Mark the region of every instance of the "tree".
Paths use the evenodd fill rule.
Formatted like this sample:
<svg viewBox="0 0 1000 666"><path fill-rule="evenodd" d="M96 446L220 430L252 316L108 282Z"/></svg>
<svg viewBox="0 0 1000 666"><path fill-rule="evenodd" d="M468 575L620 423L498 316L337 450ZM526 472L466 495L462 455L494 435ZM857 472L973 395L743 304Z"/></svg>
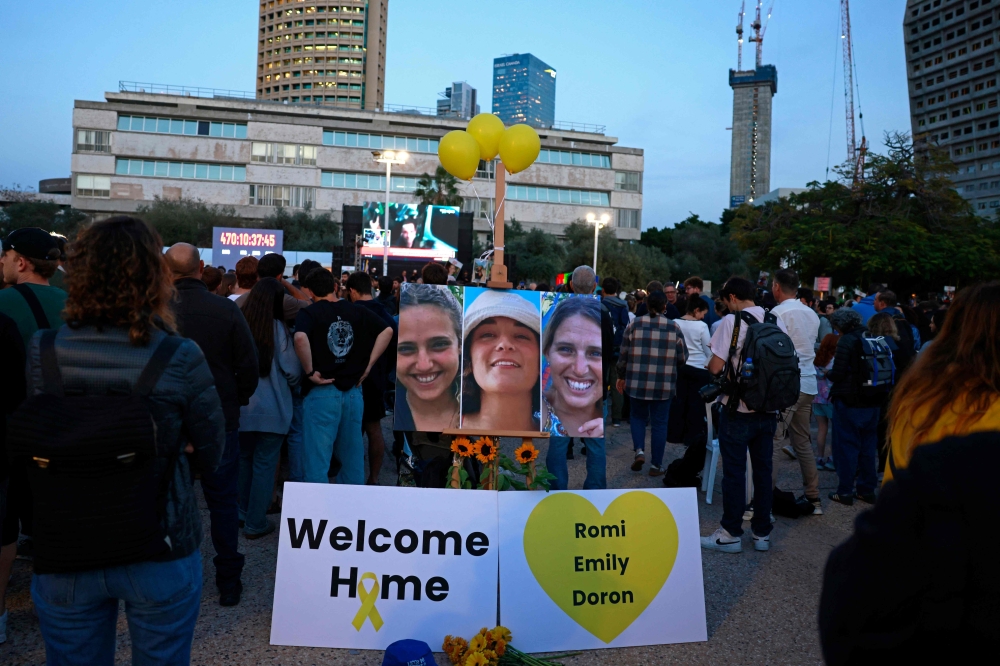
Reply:
<svg viewBox="0 0 1000 666"><path fill-rule="evenodd" d="M84 225L89 217L81 211L54 203L41 201L22 201L7 206L0 211L0 236L5 237L13 230L26 227L36 227L60 234L69 238L73 238L80 227Z"/></svg>
<svg viewBox="0 0 1000 666"><path fill-rule="evenodd" d="M206 203L200 200L183 198L177 199L166 199L156 196L152 202L137 206L136 215L157 229L165 246L169 246L179 242L185 242L200 247L212 247L212 232L213 227L243 227L248 226L232 206L222 206Z"/></svg>
<svg viewBox="0 0 1000 666"><path fill-rule="evenodd" d="M463 200L457 189L458 180L439 165L436 169L434 175L423 173L417 183L417 187L414 191L414 195L419 198L421 204L432 205L461 206Z"/></svg>
<svg viewBox="0 0 1000 666"><path fill-rule="evenodd" d="M558 238L537 228L526 230L516 219L512 219L505 227L505 252L516 256L516 276L527 281L550 282L562 266L565 250Z"/></svg>
<svg viewBox="0 0 1000 666"><path fill-rule="evenodd" d="M598 243L598 257L597 272L599 276L613 276L621 281L623 288L627 290L644 287L651 280L669 280L673 267L671 260L660 249L618 240L613 227L605 227L599 232ZM581 265L592 265L594 235L593 226L582 221L576 221L568 226L566 232L567 250L564 265L570 271Z"/></svg>
<svg viewBox="0 0 1000 666"><path fill-rule="evenodd" d="M866 179L856 187L851 187L852 170L848 164L838 169L838 181L810 182L808 191L756 208L746 204L738 209L732 223L732 235L764 268L793 267L806 282L817 276L830 276L836 286L864 286L873 281L887 282L899 293L939 290L944 284L959 285L996 275L1000 268L1000 222L975 215L970 204L956 192L949 176L957 170L944 150L930 143L915 149L908 134L887 133L885 140L886 154L868 153L865 165Z"/></svg>
<svg viewBox="0 0 1000 666"><path fill-rule="evenodd" d="M723 211L721 224L701 220L699 216L693 213L673 227L660 230L655 227L642 232L640 243L651 248L659 249L674 261L676 278L683 279L696 275L712 282L713 288L719 287L732 275L749 276L752 272L748 264L748 259L728 233L728 225L733 216L731 211Z"/></svg>
<svg viewBox="0 0 1000 666"><path fill-rule="evenodd" d="M313 213L310 208L292 211L279 207L275 212L267 217L260 226L264 228L280 229L284 230L283 243L284 249L295 251L327 251L342 244L341 224L336 223L329 212Z"/></svg>

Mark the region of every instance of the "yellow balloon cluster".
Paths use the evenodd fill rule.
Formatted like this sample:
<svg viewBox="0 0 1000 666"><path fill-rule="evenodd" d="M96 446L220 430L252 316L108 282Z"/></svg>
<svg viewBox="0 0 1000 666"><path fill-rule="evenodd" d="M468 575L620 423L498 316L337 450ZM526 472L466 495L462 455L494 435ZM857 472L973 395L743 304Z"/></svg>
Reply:
<svg viewBox="0 0 1000 666"><path fill-rule="evenodd" d="M506 129L498 117L488 113L481 113L471 119L465 131L457 130L447 133L439 143L438 153L441 164L449 173L462 180L471 180L475 174L480 160L490 161L499 155L506 170L512 174L525 170L537 159L541 148L540 139L534 128L524 124L518 124Z"/></svg>

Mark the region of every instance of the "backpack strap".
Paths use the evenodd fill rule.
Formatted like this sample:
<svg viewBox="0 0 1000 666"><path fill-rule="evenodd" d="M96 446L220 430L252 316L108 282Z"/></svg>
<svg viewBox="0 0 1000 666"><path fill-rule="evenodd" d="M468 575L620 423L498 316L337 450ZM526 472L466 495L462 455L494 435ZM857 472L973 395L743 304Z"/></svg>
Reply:
<svg viewBox="0 0 1000 666"><path fill-rule="evenodd" d="M183 341L179 336L167 335L156 348L133 388L133 392L142 396L148 396L152 391Z"/></svg>
<svg viewBox="0 0 1000 666"><path fill-rule="evenodd" d="M18 284L13 286L13 289L17 291L23 297L30 309L35 319L38 329L47 329L51 328L50 323L38 298L32 289L25 284Z"/></svg>
<svg viewBox="0 0 1000 666"><path fill-rule="evenodd" d="M62 379L55 350L55 341L58 330L44 329L40 337L40 357L43 381L43 392L60 396L64 395Z"/></svg>
<svg viewBox="0 0 1000 666"><path fill-rule="evenodd" d="M764 319L763 323L774 324L772 325L777 325L777 317L769 310L765 311Z"/></svg>

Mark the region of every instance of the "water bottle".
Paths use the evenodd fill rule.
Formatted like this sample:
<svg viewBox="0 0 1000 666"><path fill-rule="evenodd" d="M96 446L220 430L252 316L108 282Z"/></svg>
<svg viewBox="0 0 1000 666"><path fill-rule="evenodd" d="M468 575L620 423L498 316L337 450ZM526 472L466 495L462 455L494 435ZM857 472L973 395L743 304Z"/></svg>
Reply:
<svg viewBox="0 0 1000 666"><path fill-rule="evenodd" d="M741 367L741 376L746 379L752 378L754 372L754 368L753 361L752 357L748 357Z"/></svg>

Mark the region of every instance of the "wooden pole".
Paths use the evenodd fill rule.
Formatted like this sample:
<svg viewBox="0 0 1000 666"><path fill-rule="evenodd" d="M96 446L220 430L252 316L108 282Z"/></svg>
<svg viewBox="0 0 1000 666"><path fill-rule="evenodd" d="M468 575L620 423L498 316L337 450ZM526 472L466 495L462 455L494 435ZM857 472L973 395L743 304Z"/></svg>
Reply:
<svg viewBox="0 0 1000 666"><path fill-rule="evenodd" d="M504 202L506 170L502 162L496 159L495 178L495 192L496 216L494 222L494 244L493 265L490 279L486 285L491 288L504 288L509 289L514 286L508 281L507 268L504 264Z"/></svg>

